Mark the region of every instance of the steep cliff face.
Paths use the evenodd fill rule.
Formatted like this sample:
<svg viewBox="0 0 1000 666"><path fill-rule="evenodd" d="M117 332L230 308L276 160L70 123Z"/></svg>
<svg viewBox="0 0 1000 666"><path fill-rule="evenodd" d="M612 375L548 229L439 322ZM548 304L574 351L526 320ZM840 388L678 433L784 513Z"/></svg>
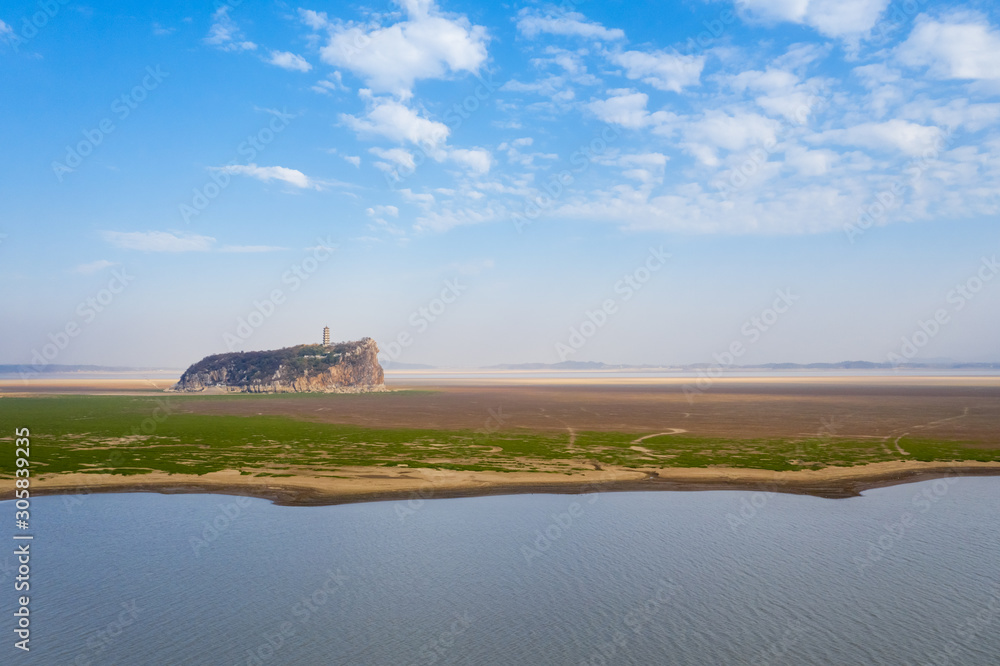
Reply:
<svg viewBox="0 0 1000 666"><path fill-rule="evenodd" d="M270 351L228 353L209 356L189 367L175 386L167 390L192 392L210 389L219 391L273 393L296 392L356 392L385 390L383 370L377 359L378 349L374 339L366 338L359 341L335 344L327 347L320 345L303 345Z"/></svg>

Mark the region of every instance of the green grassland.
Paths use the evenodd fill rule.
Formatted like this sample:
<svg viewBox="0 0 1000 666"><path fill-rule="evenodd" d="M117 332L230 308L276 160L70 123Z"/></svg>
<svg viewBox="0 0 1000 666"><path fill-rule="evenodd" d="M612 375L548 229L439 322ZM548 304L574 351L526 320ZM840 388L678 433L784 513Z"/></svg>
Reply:
<svg viewBox="0 0 1000 666"><path fill-rule="evenodd" d="M1000 450L969 447L963 443L904 437L898 444L911 455L903 456L882 438L817 437L796 439L766 438L745 439L700 437L687 433L657 436L633 441L649 433L579 432L571 443L566 432L441 430L398 428L377 429L306 421L288 417L211 415L186 412L184 406L198 400L247 400L296 399L292 396L236 395L228 396L80 396L4 397L0 402L0 419L6 431L1 438L11 453L0 457L0 478L14 477L13 435L15 426L31 428L31 464L34 475L67 472L136 474L157 471L198 475L226 469L259 476L283 476L306 470L312 474L336 476L339 469L352 466L400 466L464 470L523 471L542 469L569 473L609 466L637 468L725 466L771 470L815 469L896 460L942 461L963 460L1000 461ZM375 396L331 395L336 400L379 399Z"/></svg>

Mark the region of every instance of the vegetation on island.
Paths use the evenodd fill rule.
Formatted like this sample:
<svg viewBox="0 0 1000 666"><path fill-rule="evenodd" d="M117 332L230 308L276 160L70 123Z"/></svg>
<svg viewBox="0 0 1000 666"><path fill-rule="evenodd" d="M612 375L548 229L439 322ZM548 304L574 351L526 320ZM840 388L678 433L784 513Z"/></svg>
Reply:
<svg viewBox="0 0 1000 666"><path fill-rule="evenodd" d="M210 355L190 366L183 375L186 377L210 372L223 368L229 369L231 383L251 384L267 382L283 368L291 371L296 375L321 373L338 364L351 346L346 343L326 347L318 344L305 344L276 350L237 352Z"/></svg>

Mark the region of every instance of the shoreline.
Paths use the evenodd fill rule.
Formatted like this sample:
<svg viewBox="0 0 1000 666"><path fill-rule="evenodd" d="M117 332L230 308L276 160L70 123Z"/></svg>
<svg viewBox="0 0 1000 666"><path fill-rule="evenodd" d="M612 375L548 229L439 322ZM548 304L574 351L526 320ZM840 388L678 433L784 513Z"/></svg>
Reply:
<svg viewBox="0 0 1000 666"><path fill-rule="evenodd" d="M779 471L739 468L651 468L640 470L617 468L568 474L551 472L481 472L415 468L358 467L339 470L336 476L251 477L235 471L223 471L200 475L173 475L161 472L127 476L107 474L68 473L32 478L31 496L104 493L152 492L164 494L224 494L268 499L281 506L324 506L364 502L435 499L521 494L577 494L601 492L737 490L788 493L835 499L859 496L865 490L948 477L973 476L1000 476L1000 462L957 461L947 462L890 461L852 467L829 467L819 470ZM1 479L0 501L14 499L14 479Z"/></svg>

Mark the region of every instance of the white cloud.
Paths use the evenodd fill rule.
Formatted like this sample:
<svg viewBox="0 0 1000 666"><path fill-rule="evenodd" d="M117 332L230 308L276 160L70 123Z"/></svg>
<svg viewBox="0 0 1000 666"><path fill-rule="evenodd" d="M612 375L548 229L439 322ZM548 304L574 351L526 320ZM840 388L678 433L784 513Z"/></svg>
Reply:
<svg viewBox="0 0 1000 666"><path fill-rule="evenodd" d="M369 152L383 159L391 162L398 166L411 170L416 168L416 166L413 154L406 150L401 148L384 149L375 147L369 149Z"/></svg>
<svg viewBox="0 0 1000 666"><path fill-rule="evenodd" d="M371 105L366 115L362 118L342 113L339 118L343 123L360 134L379 135L395 141L411 143L433 149L446 142L450 129L444 124L421 117L417 112L398 101L385 98L371 99Z"/></svg>
<svg viewBox="0 0 1000 666"><path fill-rule="evenodd" d="M492 164L492 157L489 151L482 149L457 149L451 149L448 153L448 157L452 160L466 167L471 171L477 174L485 174L489 172Z"/></svg>
<svg viewBox="0 0 1000 666"><path fill-rule="evenodd" d="M799 174L808 177L815 177L825 175L839 159L839 154L829 150L809 150L800 146L792 146L785 151L785 164Z"/></svg>
<svg viewBox="0 0 1000 666"><path fill-rule="evenodd" d="M855 146L865 148L874 148L878 150L896 150L911 156L915 156L930 148L939 145L943 138L943 132L937 127L920 125L895 118L881 123L864 123L843 129L828 130L809 138L813 142Z"/></svg>
<svg viewBox="0 0 1000 666"><path fill-rule="evenodd" d="M610 41L624 39L626 34L620 29L608 29L599 23L589 21L581 14L573 12L568 12L555 16L550 14L542 16L527 9L522 9L519 13L517 28L526 37L533 38L543 33L564 36L577 36Z"/></svg>
<svg viewBox="0 0 1000 666"><path fill-rule="evenodd" d="M361 159L360 156L346 155L342 155L343 159L356 167L360 167L361 163Z"/></svg>
<svg viewBox="0 0 1000 666"><path fill-rule="evenodd" d="M587 74L586 68L582 56L587 55L587 51L582 49L576 52L570 51L549 45L544 50L546 57L531 59L532 64L539 67L545 67L551 65L555 65L562 69L566 75L573 77L574 81L590 84L600 84L599 80Z"/></svg>
<svg viewBox="0 0 1000 666"><path fill-rule="evenodd" d="M394 217L398 217L399 211L396 206L388 205L378 205L366 209L366 214L372 217L389 216Z"/></svg>
<svg viewBox="0 0 1000 666"><path fill-rule="evenodd" d="M946 128L950 131L963 128L973 132L995 125L1000 121L1000 103L970 103L968 99L963 98L951 99L947 104L940 104L930 100L922 99L909 103L899 111L908 118L916 120L929 121L936 125Z"/></svg>
<svg viewBox="0 0 1000 666"><path fill-rule="evenodd" d="M919 16L913 30L905 42L897 48L896 57L901 63L914 67L926 66L930 75L939 79L1000 80L1000 33L992 28L984 18L970 14L954 15L944 22L931 19L926 15Z"/></svg>
<svg viewBox="0 0 1000 666"><path fill-rule="evenodd" d="M208 34L203 41L207 44L225 51L236 51L253 50L258 47L255 43L245 40L242 33L234 21L229 15L230 6L224 4L213 13L213 21Z"/></svg>
<svg viewBox="0 0 1000 666"><path fill-rule="evenodd" d="M304 58L294 53L272 50L270 53L269 63L288 70L303 72L308 72L313 67Z"/></svg>
<svg viewBox="0 0 1000 666"><path fill-rule="evenodd" d="M216 240L212 237L183 233L158 231L138 232L127 232L103 231L102 238L111 244L122 249L158 252L208 251Z"/></svg>
<svg viewBox="0 0 1000 666"><path fill-rule="evenodd" d="M497 150L501 152L505 152L509 163L516 164L526 168L535 168L535 159L554 160L558 159L558 155L551 153L534 152L532 153L522 153L520 149L533 146L534 140L532 137L522 137L508 142L503 142L497 146Z"/></svg>
<svg viewBox="0 0 1000 666"><path fill-rule="evenodd" d="M453 209L445 208L441 210L428 211L416 220L415 228L420 231L426 231L443 232L455 227L469 225L486 223L496 221L498 217L496 211L491 208L480 209L466 208Z"/></svg>
<svg viewBox="0 0 1000 666"><path fill-rule="evenodd" d="M772 61L771 66L778 69L793 70L799 70L828 55L831 49L831 44L801 43L796 43L789 46L784 54Z"/></svg>
<svg viewBox="0 0 1000 666"><path fill-rule="evenodd" d="M287 250L289 248L278 246L254 245L226 245L219 249L219 252L230 253L262 253Z"/></svg>
<svg viewBox="0 0 1000 666"><path fill-rule="evenodd" d="M658 152L652 153L645 153L625 154L620 156L616 159L616 163L620 166L640 166L646 168L663 168L669 159L666 155Z"/></svg>
<svg viewBox="0 0 1000 666"><path fill-rule="evenodd" d="M888 5L890 0L735 0L735 5L746 17L761 19L765 21L783 21L811 26L823 35L830 37L855 37L870 31Z"/></svg>
<svg viewBox="0 0 1000 666"><path fill-rule="evenodd" d="M588 109L604 122L620 125L629 129L637 129L667 122L674 116L668 112L660 111L651 114L647 110L648 95L628 89L614 89L608 91L612 96L605 100L594 100L587 105Z"/></svg>
<svg viewBox="0 0 1000 666"><path fill-rule="evenodd" d="M581 220L613 221L628 229L698 233L793 233L805 231L830 231L838 228L845 205L824 191L797 192L766 202L721 202L708 193L696 188L682 194L667 194L650 197L641 190L621 186L614 192L599 193L591 200L569 202L553 212L556 217ZM820 217L815 214L815 209L822 209L828 215Z"/></svg>
<svg viewBox="0 0 1000 666"><path fill-rule="evenodd" d="M885 85L899 82L902 77L901 73L897 70L888 66L881 62L855 67L852 71L862 82L867 88L876 89Z"/></svg>
<svg viewBox="0 0 1000 666"><path fill-rule="evenodd" d="M255 105L254 110L272 115L286 122L288 122L297 117L297 115L286 112L288 111L264 107L259 107Z"/></svg>
<svg viewBox="0 0 1000 666"><path fill-rule="evenodd" d="M866 105L874 119L880 119L886 116L890 111L912 95L907 89L916 84L915 80L905 80L900 71L883 63L873 63L868 65L855 67L852 71L869 91L865 100Z"/></svg>
<svg viewBox="0 0 1000 666"><path fill-rule="evenodd" d="M0 38L5 39L14 34L12 28L2 20L0 20Z"/></svg>
<svg viewBox="0 0 1000 666"><path fill-rule="evenodd" d="M568 86L565 78L561 76L550 76L533 82L523 82L513 79L509 80L502 85L500 89L504 91L534 93L552 100L562 102L567 102L573 99L575 95L572 89Z"/></svg>
<svg viewBox="0 0 1000 666"><path fill-rule="evenodd" d="M414 203L423 206L429 206L435 204L435 198L430 194L415 193L409 188L402 188L398 191L408 203Z"/></svg>
<svg viewBox="0 0 1000 666"><path fill-rule="evenodd" d="M262 167L253 163L245 165L229 165L221 167L212 168L224 173L249 176L267 183L273 180L278 180L300 188L321 189L320 184L298 170L277 166Z"/></svg>
<svg viewBox="0 0 1000 666"><path fill-rule="evenodd" d="M804 22L808 8L809 0L735 0L736 7L753 16L765 19L795 22L800 23Z"/></svg>
<svg viewBox="0 0 1000 666"><path fill-rule="evenodd" d="M798 82L798 77L787 71L769 68L765 71L749 70L734 76L729 82L734 89L741 91L748 89L756 91L763 91L770 92L787 90L794 87Z"/></svg>
<svg viewBox="0 0 1000 666"><path fill-rule="evenodd" d="M339 71L335 71L325 79L319 81L311 87L312 90L319 93L328 95L336 91L345 91L349 89L343 83L342 76Z"/></svg>
<svg viewBox="0 0 1000 666"><path fill-rule="evenodd" d="M92 274L113 266L117 265L119 263L101 259L89 263L81 264L75 267L74 271L81 274L88 275Z"/></svg>
<svg viewBox="0 0 1000 666"><path fill-rule="evenodd" d="M741 111L735 111L731 114L723 110L713 109L705 112L703 116L684 125L682 131L686 142L684 148L707 166L718 166L717 148L729 151L740 151L758 145L773 145L776 141L776 133L779 126L776 121L758 114Z"/></svg>
<svg viewBox="0 0 1000 666"><path fill-rule="evenodd" d="M323 62L349 70L365 80L368 86L377 92L388 92L407 99L416 80L443 78L450 73L477 72L487 58L486 44L489 38L484 27L472 25L466 17L441 14L433 2L397 0L407 14L408 19L382 28L342 23L331 27L329 41L320 51Z"/></svg>
<svg viewBox="0 0 1000 666"><path fill-rule="evenodd" d="M607 55L611 62L624 68L626 77L633 80L638 79L660 90L681 92L684 87L698 84L705 61L705 56L695 56L659 51L652 52L626 51L619 53L611 53Z"/></svg>
<svg viewBox="0 0 1000 666"><path fill-rule="evenodd" d="M781 116L792 123L801 124L807 120L818 98L814 93L820 86L811 82L807 85L802 84L797 76L789 71L773 68L769 68L763 71L755 70L745 71L728 79L727 83L733 89L739 92L749 92L756 93L755 102L770 115Z"/></svg>
<svg viewBox="0 0 1000 666"><path fill-rule="evenodd" d="M328 27L330 23L326 12L320 12L299 8L298 11L300 18L303 23L315 30L320 30Z"/></svg>

